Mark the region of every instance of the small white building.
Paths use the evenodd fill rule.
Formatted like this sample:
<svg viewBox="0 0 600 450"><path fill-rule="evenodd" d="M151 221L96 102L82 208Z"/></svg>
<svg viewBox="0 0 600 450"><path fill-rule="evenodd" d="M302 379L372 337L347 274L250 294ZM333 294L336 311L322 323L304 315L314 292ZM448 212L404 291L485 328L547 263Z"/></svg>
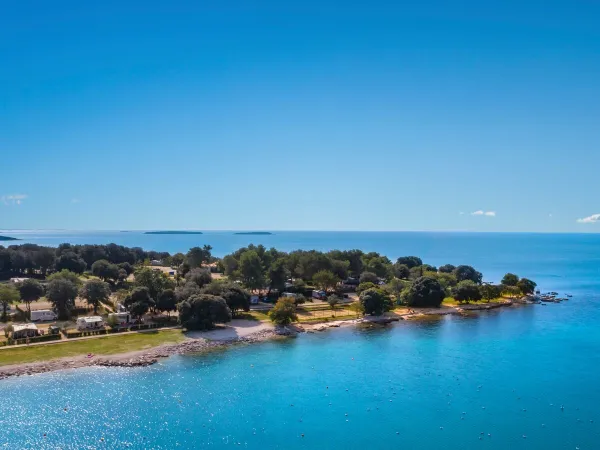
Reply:
<svg viewBox="0 0 600 450"><path fill-rule="evenodd" d="M89 330L100 329L104 328L104 319L100 316L91 316L87 317L81 317L77 319L76 324L76 328L81 331L85 330Z"/></svg>
<svg viewBox="0 0 600 450"><path fill-rule="evenodd" d="M28 323L26 324L21 324L13 325L13 330L12 335L13 339L22 339L28 337L35 337L41 335L36 325L32 323Z"/></svg>

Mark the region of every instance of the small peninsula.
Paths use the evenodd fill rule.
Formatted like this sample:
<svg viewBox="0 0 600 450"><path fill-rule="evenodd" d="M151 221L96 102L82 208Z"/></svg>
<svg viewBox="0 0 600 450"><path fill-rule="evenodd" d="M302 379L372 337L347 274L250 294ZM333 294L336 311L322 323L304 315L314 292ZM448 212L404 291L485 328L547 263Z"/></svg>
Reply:
<svg viewBox="0 0 600 450"><path fill-rule="evenodd" d="M198 235L203 234L202 232L198 231L148 231L143 234L158 235Z"/></svg>
<svg viewBox="0 0 600 450"><path fill-rule="evenodd" d="M260 231L250 231L246 232L239 232L233 233L236 235L273 235L273 233L272 232Z"/></svg>
<svg viewBox="0 0 600 450"><path fill-rule="evenodd" d="M0 241L16 241L20 239L12 237L6 236L0 236Z"/></svg>

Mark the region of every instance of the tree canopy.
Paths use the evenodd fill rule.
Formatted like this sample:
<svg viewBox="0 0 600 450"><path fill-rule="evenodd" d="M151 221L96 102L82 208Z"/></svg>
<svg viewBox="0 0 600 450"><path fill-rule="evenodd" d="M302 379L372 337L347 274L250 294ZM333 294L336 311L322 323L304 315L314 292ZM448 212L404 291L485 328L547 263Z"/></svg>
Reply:
<svg viewBox="0 0 600 450"><path fill-rule="evenodd" d="M333 290L337 285L340 280L333 272L326 270L322 270L318 272L313 276L313 281L318 288L326 292L329 290Z"/></svg>
<svg viewBox="0 0 600 450"><path fill-rule="evenodd" d="M88 305L93 306L94 314L97 314L97 310L100 303L107 301L110 296L111 292L110 288L107 283L97 279L93 279L86 282L83 286L80 291L80 296L87 301Z"/></svg>
<svg viewBox="0 0 600 450"><path fill-rule="evenodd" d="M262 262L257 252L251 249L250 251L244 252L240 258L239 263L239 271L241 279L247 288L254 290L255 289L260 289L265 285L265 281Z"/></svg>
<svg viewBox="0 0 600 450"><path fill-rule="evenodd" d="M250 293L235 283L221 282L214 282L204 286L201 290L201 294L208 294L220 297L224 299L232 313L232 317L236 315L238 311L250 311Z"/></svg>
<svg viewBox="0 0 600 450"><path fill-rule="evenodd" d="M421 259L421 258L414 256L402 256L404 257L399 257L396 262L396 264L400 265L404 265L408 267L410 269L414 267L421 266L423 263Z"/></svg>
<svg viewBox="0 0 600 450"><path fill-rule="evenodd" d="M164 289L159 295L156 305L156 309L162 312L166 312L170 314L171 311L175 311L177 307L177 298L173 289Z"/></svg>
<svg viewBox="0 0 600 450"><path fill-rule="evenodd" d="M454 272L456 268L454 265L450 264L446 264L441 266L440 266L438 270L441 273L452 273Z"/></svg>
<svg viewBox="0 0 600 450"><path fill-rule="evenodd" d="M52 305L60 320L68 320L70 317L75 306L75 300L78 293L78 286L66 277L56 277L49 281L46 290L46 297Z"/></svg>
<svg viewBox="0 0 600 450"><path fill-rule="evenodd" d="M530 295L533 294L537 285L535 282L526 278L522 278L518 281L517 286L522 293L526 295Z"/></svg>
<svg viewBox="0 0 600 450"><path fill-rule="evenodd" d="M202 248L198 247L194 247L189 250L186 256L186 260L191 268L196 268L201 266L205 263L209 263L211 258L211 254L212 248L210 245L204 245Z"/></svg>
<svg viewBox="0 0 600 450"><path fill-rule="evenodd" d="M36 279L28 278L19 284L18 289L22 300L26 305L27 310L30 315L31 312L31 303L40 299L44 294L44 289L42 285Z"/></svg>
<svg viewBox="0 0 600 450"><path fill-rule="evenodd" d="M482 293L479 286L470 280L463 280L456 285L452 290L452 295L457 301L462 302L476 301L482 299Z"/></svg>
<svg viewBox="0 0 600 450"><path fill-rule="evenodd" d="M445 297L445 292L442 286L436 279L429 277L420 277L411 284L407 290L406 295L406 302L409 306L418 307L439 307Z"/></svg>
<svg viewBox="0 0 600 450"><path fill-rule="evenodd" d="M389 310L393 307L390 296L384 290L377 288L373 288L363 291L360 295L360 302L364 310L365 314L372 315L380 315Z"/></svg>
<svg viewBox="0 0 600 450"><path fill-rule="evenodd" d="M474 269L472 266L464 265L460 265L455 269L454 274L456 277L458 282L466 280L470 280L477 284L481 284L482 280L482 274Z"/></svg>
<svg viewBox="0 0 600 450"><path fill-rule="evenodd" d="M359 282L360 284L367 283L379 284L379 278L375 273L371 272L364 272L360 275Z"/></svg>
<svg viewBox="0 0 600 450"><path fill-rule="evenodd" d="M200 288L212 282L212 278L211 274L209 270L198 268L194 268L189 271L185 276L186 282L192 282L196 284Z"/></svg>
<svg viewBox="0 0 600 450"><path fill-rule="evenodd" d="M519 281L519 277L515 274L511 273L506 273L502 279L500 283L506 286L516 286Z"/></svg>
<svg viewBox="0 0 600 450"><path fill-rule="evenodd" d="M232 316L231 312L223 298L217 296L206 294L199 294L191 297L187 300L179 304L178 308L180 325L189 330L206 330L213 329L216 323L223 323L231 321Z"/></svg>
<svg viewBox="0 0 600 450"><path fill-rule="evenodd" d="M6 322L7 318L7 312L10 304L16 303L19 301L20 297L18 290L14 286L6 284L0 284L0 304L2 307L2 312L1 319Z"/></svg>
<svg viewBox="0 0 600 450"><path fill-rule="evenodd" d="M57 258L55 264L56 270L60 271L63 270L67 270L78 274L82 274L85 270L87 266L86 262L78 255L73 252L66 252Z"/></svg>
<svg viewBox="0 0 600 450"><path fill-rule="evenodd" d="M278 299L275 305L268 314L272 322L278 325L287 325L292 322L297 321L296 304L294 299L289 297L283 297Z"/></svg>

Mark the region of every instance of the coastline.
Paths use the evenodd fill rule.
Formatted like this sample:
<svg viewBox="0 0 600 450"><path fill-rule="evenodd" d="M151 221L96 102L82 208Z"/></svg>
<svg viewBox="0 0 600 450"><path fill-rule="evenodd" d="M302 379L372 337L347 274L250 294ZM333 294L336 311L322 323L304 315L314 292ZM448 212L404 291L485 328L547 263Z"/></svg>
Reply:
<svg viewBox="0 0 600 450"><path fill-rule="evenodd" d="M534 303L524 298L480 304L467 304L456 306L446 306L439 308L417 308L402 312L379 316L366 316L361 318L306 324L294 324L282 327L275 327L265 324L257 325L258 331L249 331L238 333L239 327L225 327L210 331L188 333L188 337L182 342L175 344L167 344L136 351L111 355L83 355L22 364L0 366L0 379L71 369L96 366L111 367L143 367L153 365L161 359L176 355L199 353L228 348L235 345L257 343L279 338L295 337L300 333L313 333L346 326L369 325L385 325L403 320L417 320L428 317L440 317L448 315L467 315L472 313L517 305L524 305Z"/></svg>
<svg viewBox="0 0 600 450"><path fill-rule="evenodd" d="M111 367L143 367L155 364L161 359L176 355L208 352L213 350L222 349L238 344L263 342L281 336L275 328L268 328L244 336L214 340L203 338L188 338L182 342L175 344L167 344L142 350L111 355L81 355L74 357L69 357L29 363L0 366L0 380L7 378L71 369L96 366Z"/></svg>

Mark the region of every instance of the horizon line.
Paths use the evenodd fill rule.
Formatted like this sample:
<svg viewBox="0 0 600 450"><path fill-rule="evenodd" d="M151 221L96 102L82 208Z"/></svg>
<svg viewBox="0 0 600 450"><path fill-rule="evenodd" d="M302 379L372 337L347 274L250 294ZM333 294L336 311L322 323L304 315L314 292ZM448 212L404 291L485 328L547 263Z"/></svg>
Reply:
<svg viewBox="0 0 600 450"><path fill-rule="evenodd" d="M513 231L483 230L470 230L466 229L460 230L363 230L349 229L343 230L325 229L321 230L317 229L285 229L281 230L273 229L188 229L184 228L180 229L85 229L35 228L29 229L24 228L20 229L0 229L0 232L5 233L32 232L154 232L158 231L189 232L223 233L228 232L259 232L282 233L458 233L499 234L600 234L600 231Z"/></svg>

